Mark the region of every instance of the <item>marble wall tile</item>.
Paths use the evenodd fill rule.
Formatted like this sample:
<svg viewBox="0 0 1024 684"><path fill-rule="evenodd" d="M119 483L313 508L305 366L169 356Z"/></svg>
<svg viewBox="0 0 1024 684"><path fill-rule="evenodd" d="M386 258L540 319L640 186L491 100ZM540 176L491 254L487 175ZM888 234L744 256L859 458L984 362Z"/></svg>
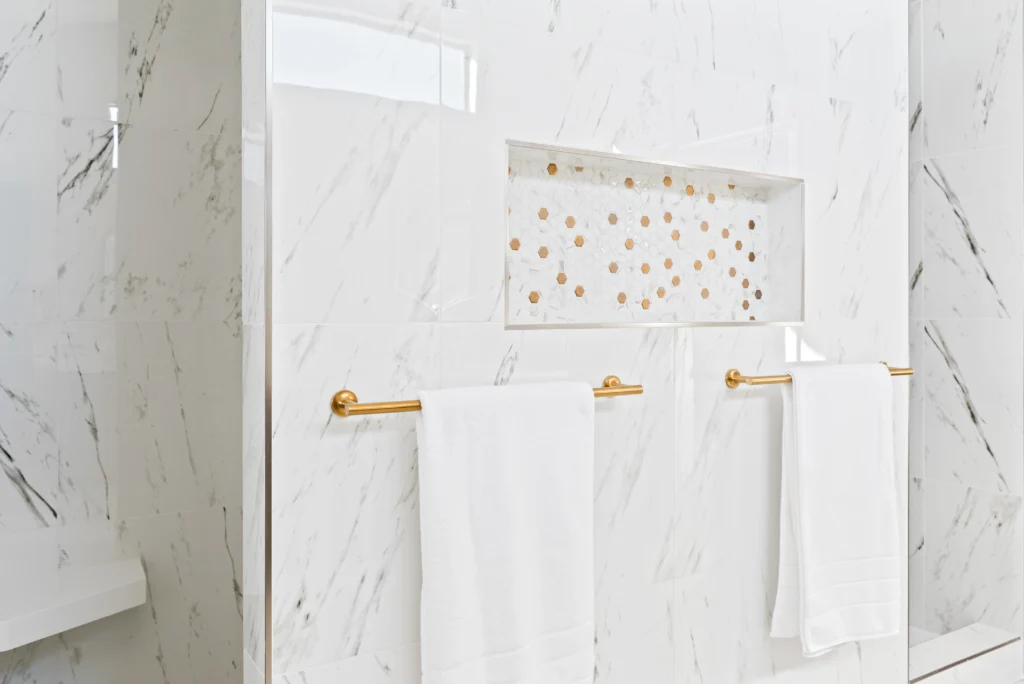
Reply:
<svg viewBox="0 0 1024 684"><path fill-rule="evenodd" d="M225 322L237 330L240 317L241 278L240 271L240 150L237 135L180 135L129 127L120 148L120 169L128 172L118 180L118 320L197 320Z"/></svg>
<svg viewBox="0 0 1024 684"><path fill-rule="evenodd" d="M118 364L117 333L112 323L64 323L59 329L57 343L55 394L56 430L59 458L59 480L58 487L62 524L117 520L118 444L117 418Z"/></svg>
<svg viewBox="0 0 1024 684"><path fill-rule="evenodd" d="M62 319L185 320L228 321L233 327L239 325L241 290L240 211L240 147L231 136L168 133L100 121L64 119L60 131L61 158L57 194L58 201L59 311Z"/></svg>
<svg viewBox="0 0 1024 684"><path fill-rule="evenodd" d="M918 477L914 477L910 479L909 502L909 621L910 626L925 629L926 620L927 572L927 549L925 545L925 526L926 498L925 479Z"/></svg>
<svg viewBox="0 0 1024 684"><path fill-rule="evenodd" d="M609 583L599 590L595 599L595 684L631 684L635 682L670 682L673 669L673 581L634 584L627 582Z"/></svg>
<svg viewBox="0 0 1024 684"><path fill-rule="evenodd" d="M926 366L927 350L930 343L925 331L925 322L911 319L909 345L909 364L916 372L907 381L909 392L909 420L908 429L909 455L909 472L911 477L924 478L926 471L925 455L926 451L926 403L928 371Z"/></svg>
<svg viewBox="0 0 1024 684"><path fill-rule="evenodd" d="M274 274L277 321L292 323L335 323L429 321L437 318L440 241L437 206L438 124L437 90L419 84L437 83L438 44L436 15L413 24L396 18L367 30L343 13L301 15L275 12L274 168L287 171L274 176ZM309 70L303 50L319 50L325 64L346 57L333 52L353 30L366 40L391 46L394 52L376 86L344 79L336 82L332 70Z"/></svg>
<svg viewBox="0 0 1024 684"><path fill-rule="evenodd" d="M265 507L268 503L266 497L266 331L263 327L245 325L242 330L242 372L241 395L242 404L241 477L243 548L243 580L242 584L244 612L243 632L246 653L263 668L265 663L266 529Z"/></svg>
<svg viewBox="0 0 1024 684"><path fill-rule="evenodd" d="M208 508L221 505L236 507L241 505L241 370L241 351L238 338L223 324L150 322L117 324L117 389L119 512L126 517Z"/></svg>
<svg viewBox="0 0 1024 684"><path fill-rule="evenodd" d="M569 379L587 382L599 387L606 374L617 374L624 384L643 384L644 395L596 400L595 429L595 575L598 599L609 592L620 593L620 585L645 585L674 577L673 535L676 488L673 484L677 465L673 417L678 415L672 369L676 359L674 330L653 329L649 330L566 330L566 357Z"/></svg>
<svg viewBox="0 0 1024 684"><path fill-rule="evenodd" d="M989 492L929 477L925 516L925 542L927 550L926 629L934 633L945 633L979 621L1002 629L1018 631L1022 628L1022 603L1024 591L1020 581L1022 571L1021 496Z"/></svg>
<svg viewBox="0 0 1024 684"><path fill-rule="evenodd" d="M1019 147L1005 146L928 160L924 163L921 196L925 236L924 311L927 318L968 317L1020 318L1024 285L1019 266L1024 253L1024 207L1016 199L1024 188L1024 162Z"/></svg>
<svg viewBox="0 0 1024 684"><path fill-rule="evenodd" d="M974 320L970 321L932 321L925 326L925 407L926 475L930 484L939 479L989 491L1021 495L1024 478L1024 465L1019 458L1024 445L1024 398L1021 391L1022 366L1020 351L1023 341L1020 322L1005 320Z"/></svg>
<svg viewBox="0 0 1024 684"><path fill-rule="evenodd" d="M924 20L923 0L912 0L909 4L909 98L908 106L909 116L910 162L920 161L925 154L925 125L923 91L924 59L923 46ZM910 190L913 194L913 183Z"/></svg>
<svg viewBox="0 0 1024 684"><path fill-rule="evenodd" d="M274 661L277 674L290 674L353 657L418 642L420 574L415 415L401 414L345 419L333 418L328 405L332 394L347 386L366 402L414 396L419 389L437 387L440 381L439 336L434 326L413 324L372 326L274 326L274 534L273 539Z"/></svg>
<svg viewBox="0 0 1024 684"><path fill-rule="evenodd" d="M1024 105L1024 92L1019 86L1024 76L1024 63L1018 58L1022 51L1022 21L1020 0L1000 0L982 3L940 2L923 2L923 79L924 117L927 127L926 154L931 157L1015 142L1021 144L1020 122Z"/></svg>
<svg viewBox="0 0 1024 684"><path fill-rule="evenodd" d="M362 684L417 684L421 681L419 644L413 644L404 648L376 652L357 656L329 665L275 677L274 684L331 684L352 682Z"/></svg>
<svg viewBox="0 0 1024 684"><path fill-rule="evenodd" d="M0 675L4 681L44 684L71 682L78 684L99 684L158 681L174 684L241 681L242 665L241 640L238 625L240 606L237 589L241 580L241 537L239 509L217 509L128 520L118 526L115 536L120 553L142 555L148 582L148 604L0 655Z"/></svg>
<svg viewBox="0 0 1024 684"><path fill-rule="evenodd" d="M52 321L55 317L57 267L55 259L56 235L54 228L56 212L54 185L56 154L54 147L56 120L52 115L0 110L0 204L4 209L4 248L0 253L0 321ZM0 89L4 83L3 64L0 68ZM12 70L17 66L16 62L11 65Z"/></svg>
<svg viewBox="0 0 1024 684"><path fill-rule="evenodd" d="M56 0L60 18L57 30L62 112L65 116L109 118L113 106L115 120L154 129L237 135L240 127L240 3L193 0L142 0L124 4L109 0Z"/></svg>
<svg viewBox="0 0 1024 684"><path fill-rule="evenodd" d="M56 48L55 33L56 21L55 0L28 0L24 2L6 4L0 12L0 68L0 110L24 110L47 113L55 113L57 104L56 69Z"/></svg>
<svg viewBox="0 0 1024 684"><path fill-rule="evenodd" d="M925 284L924 272L925 250L925 236L923 199L925 183L930 181L924 170L924 164L920 162L911 162L909 170L909 191L908 195L909 211L909 251L908 274L910 295L909 304L910 319L919 319L925 316L924 296Z"/></svg>
<svg viewBox="0 0 1024 684"><path fill-rule="evenodd" d="M0 448L0 531L13 532L58 525L60 506L58 487L59 462L57 438L57 354L58 334L54 324L0 324Z"/></svg>

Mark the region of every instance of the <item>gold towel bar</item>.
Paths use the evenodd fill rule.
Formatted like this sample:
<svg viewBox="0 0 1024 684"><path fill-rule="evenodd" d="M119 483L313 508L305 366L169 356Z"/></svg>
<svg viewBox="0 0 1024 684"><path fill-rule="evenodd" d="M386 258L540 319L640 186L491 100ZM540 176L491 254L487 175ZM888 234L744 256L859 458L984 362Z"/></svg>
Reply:
<svg viewBox="0 0 1024 684"><path fill-rule="evenodd" d="M736 369L731 369L726 373L725 380L726 386L732 389L736 388L741 384L751 385L786 384L792 382L792 376L787 374L783 375L757 376L744 376ZM892 376L907 376L915 374L913 368L893 368L885 364Z"/></svg>
<svg viewBox="0 0 1024 684"><path fill-rule="evenodd" d="M340 417L389 413L396 413L418 411L422 409L421 404L418 400L400 401L360 404L356 395L348 390L341 390L332 397L331 407L334 414ZM593 389L594 397L609 397L631 395L638 395L643 393L643 385L623 385L617 376L612 375L605 378L602 387Z"/></svg>

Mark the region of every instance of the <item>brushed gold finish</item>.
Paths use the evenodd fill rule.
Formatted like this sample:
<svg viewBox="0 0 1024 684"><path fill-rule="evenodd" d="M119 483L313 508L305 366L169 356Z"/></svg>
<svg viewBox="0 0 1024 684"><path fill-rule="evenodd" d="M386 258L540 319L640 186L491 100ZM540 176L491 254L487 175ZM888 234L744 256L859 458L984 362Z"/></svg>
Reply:
<svg viewBox="0 0 1024 684"><path fill-rule="evenodd" d="M666 258L664 262L664 267L667 269L671 269L673 266L673 262L671 258Z"/></svg>
<svg viewBox="0 0 1024 684"><path fill-rule="evenodd" d="M621 292L620 292L617 297L617 301L621 304L625 304L627 298L625 293Z"/></svg>
<svg viewBox="0 0 1024 684"><path fill-rule="evenodd" d="M752 230L755 229L756 223L752 220L751 219L748 223L748 228Z"/></svg>
<svg viewBox="0 0 1024 684"><path fill-rule="evenodd" d="M700 225L700 228L702 232L708 232L709 228L709 225L707 221L702 221Z"/></svg>
<svg viewBox="0 0 1024 684"><path fill-rule="evenodd" d="M574 244L578 247L582 247L584 244L584 240L583 236L579 235L577 235L574 241Z"/></svg>
<svg viewBox="0 0 1024 684"><path fill-rule="evenodd" d="M671 222L673 218L672 214L669 212L665 212L663 216L664 222L667 223L671 223Z"/></svg>
<svg viewBox="0 0 1024 684"><path fill-rule="evenodd" d="M643 263L641 267L641 270L643 274L647 274L650 272L650 268L649 264L645 263Z"/></svg>
<svg viewBox="0 0 1024 684"><path fill-rule="evenodd" d="M642 300L641 305L644 310L645 310L649 309L650 305L650 300L646 298Z"/></svg>
<svg viewBox="0 0 1024 684"><path fill-rule="evenodd" d="M726 373L725 380L726 386L731 389L735 389L741 384L745 384L753 386L773 384L787 384L792 383L792 376L788 374L782 375L754 376L743 376L738 369L731 369ZM914 368L897 368L886 366L892 376L909 376L914 375Z"/></svg>
<svg viewBox="0 0 1024 684"><path fill-rule="evenodd" d="M520 242L517 238L513 238L510 243L510 247L513 251L517 251L520 247L521 243Z"/></svg>
<svg viewBox="0 0 1024 684"><path fill-rule="evenodd" d="M632 178L627 177L624 184L627 189L633 189L635 184Z"/></svg>
<svg viewBox="0 0 1024 684"><path fill-rule="evenodd" d="M535 304L538 303L540 296L539 292L535 291L533 291L529 294L529 298L530 302Z"/></svg>
<svg viewBox="0 0 1024 684"><path fill-rule="evenodd" d="M745 289L749 287L749 279L745 278L744 278L742 282L742 287Z"/></svg>
<svg viewBox="0 0 1024 684"><path fill-rule="evenodd" d="M576 287L574 291L576 296L579 298L582 298L584 294L585 291L582 285Z"/></svg>
<svg viewBox="0 0 1024 684"><path fill-rule="evenodd" d="M618 216L614 213L610 213L608 217L608 221L610 225L616 225L618 221Z"/></svg>
<svg viewBox="0 0 1024 684"><path fill-rule="evenodd" d="M628 250L632 250L634 246L634 241L631 239L627 239L624 244L625 244L625 248Z"/></svg>
<svg viewBox="0 0 1024 684"><path fill-rule="evenodd" d="M650 223L650 219L646 215L642 217L640 222L643 227L648 227Z"/></svg>
<svg viewBox="0 0 1024 684"><path fill-rule="evenodd" d="M710 294L709 289L707 288L703 288L701 292L701 295L703 299L708 299Z"/></svg>
<svg viewBox="0 0 1024 684"><path fill-rule="evenodd" d="M738 251L742 250L743 245L741 241L736 241L735 245L735 249Z"/></svg>
<svg viewBox="0 0 1024 684"><path fill-rule="evenodd" d="M664 298L666 293L666 291L664 287L659 287L657 290L657 296L660 298Z"/></svg>
<svg viewBox="0 0 1024 684"><path fill-rule="evenodd" d="M702 262L699 260L695 260L694 264L693 266L695 271L700 271L702 268Z"/></svg>
<svg viewBox="0 0 1024 684"><path fill-rule="evenodd" d="M671 232L671 237L673 241L678 241L680 238L680 234L678 230L673 230L672 234Z"/></svg>
<svg viewBox="0 0 1024 684"><path fill-rule="evenodd" d="M675 275L672 279L672 285L676 287L680 285L681 281L680 277Z"/></svg>
<svg viewBox="0 0 1024 684"><path fill-rule="evenodd" d="M552 176L556 175L558 171L558 166L554 163L550 163L547 167L548 174Z"/></svg>
<svg viewBox="0 0 1024 684"><path fill-rule="evenodd" d="M567 276L564 272L560 272L556 278L557 282L561 285L565 284L567 280Z"/></svg>
<svg viewBox="0 0 1024 684"><path fill-rule="evenodd" d="M748 300L743 300L742 304L742 308L745 310L749 310L750 304Z"/></svg>
<svg viewBox="0 0 1024 684"><path fill-rule="evenodd" d="M545 208L541 208L538 213L538 215L541 220L545 220L548 218L549 214L548 210Z"/></svg>
<svg viewBox="0 0 1024 684"><path fill-rule="evenodd" d="M735 277L737 273L735 268L731 266L728 272L730 276L731 277Z"/></svg>
<svg viewBox="0 0 1024 684"><path fill-rule="evenodd" d="M566 218L565 223L566 227L570 229L574 228L576 223L574 217L570 215Z"/></svg>
<svg viewBox="0 0 1024 684"><path fill-rule="evenodd" d="M609 265L609 271L614 274L618 272L618 266L617 262L611 262Z"/></svg>
<svg viewBox="0 0 1024 684"><path fill-rule="evenodd" d="M688 196L693 196L693 195L695 191L693 186L691 185L687 185L686 190L687 197Z"/></svg>
<svg viewBox="0 0 1024 684"><path fill-rule="evenodd" d="M756 257L755 258L755 254L752 252L751 251L748 255L748 259L750 262L754 262Z"/></svg>
<svg viewBox="0 0 1024 684"><path fill-rule="evenodd" d="M547 258L549 251L546 247L547 246L542 246L538 251L538 255L543 259Z"/></svg>
<svg viewBox="0 0 1024 684"><path fill-rule="evenodd" d="M665 176L663 180L663 183L665 187L671 187L673 182L671 178L669 176Z"/></svg>
<svg viewBox="0 0 1024 684"><path fill-rule="evenodd" d="M707 200L709 204L714 204L716 200L716 198L714 194L713 193L709 193L707 197Z"/></svg>
<svg viewBox="0 0 1024 684"><path fill-rule="evenodd" d="M712 260L716 259L716 251L713 249L708 251L708 258Z"/></svg>
<svg viewBox="0 0 1024 684"><path fill-rule="evenodd" d="M354 416L410 412L422 410L422 405L418 400L396 401L364 404L360 404L355 394L348 390L342 390L334 395L331 402L332 413L342 418ZM604 379L601 387L593 390L595 398L612 397L643 394L643 385L623 385L619 377L611 375Z"/></svg>
<svg viewBox="0 0 1024 684"><path fill-rule="evenodd" d="M721 232L722 237L726 239L729 237L730 233L728 229L729 228L723 228Z"/></svg>

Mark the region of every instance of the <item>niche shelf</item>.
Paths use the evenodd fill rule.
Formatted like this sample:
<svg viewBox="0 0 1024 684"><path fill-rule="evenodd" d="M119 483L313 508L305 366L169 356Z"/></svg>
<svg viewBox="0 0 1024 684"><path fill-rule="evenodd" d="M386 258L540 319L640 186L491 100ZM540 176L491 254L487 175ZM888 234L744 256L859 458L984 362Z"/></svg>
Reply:
<svg viewBox="0 0 1024 684"><path fill-rule="evenodd" d="M140 558L128 558L114 561L36 573L17 582L6 582L0 591L0 652L4 652L146 603L147 584Z"/></svg>
<svg viewBox="0 0 1024 684"><path fill-rule="evenodd" d="M798 179L704 167L674 165L612 154L507 141L508 165L506 188L506 328L798 324L803 322L804 182Z"/></svg>

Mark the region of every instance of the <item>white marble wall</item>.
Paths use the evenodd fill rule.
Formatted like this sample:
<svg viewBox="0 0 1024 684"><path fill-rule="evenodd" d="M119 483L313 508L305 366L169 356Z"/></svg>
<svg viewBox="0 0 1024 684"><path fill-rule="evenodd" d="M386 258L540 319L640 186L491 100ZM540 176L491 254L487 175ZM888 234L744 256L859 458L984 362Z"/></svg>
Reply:
<svg viewBox="0 0 1024 684"><path fill-rule="evenodd" d="M918 375L912 380L911 425L911 624L941 634L978 621L1019 633L1024 627L1024 519L1021 512L1024 493L1024 387L1022 311L1024 296L1021 264L1024 259L1024 65L1020 0L982 0L966 3L919 0L910 3L911 145L910 194L911 350Z"/></svg>
<svg viewBox="0 0 1024 684"><path fill-rule="evenodd" d="M82 564L120 554L142 554L150 584L146 606L0 656L0 681L126 684L140 682L241 682L242 671L241 298L239 5L227 0L28 0L0 6L0 279L0 557L22 563Z"/></svg>
<svg viewBox="0 0 1024 684"><path fill-rule="evenodd" d="M346 386L366 401L411 397L420 388L565 379L599 383L609 372L645 386L644 396L599 402L596 466L597 682L816 684L824 681L906 683L906 636L866 643L808 662L795 642L768 639L777 563L780 397L774 388L733 391L723 385L727 368L769 373L788 360L826 358L908 362L907 212L908 142L907 9L897 3L788 0L701 3L573 0L505 3L488 0L274 0L273 113L273 659L275 682L418 682L420 569L414 418L405 414L338 420L328 412L330 395ZM507 138L806 178L808 324L803 328L507 331L502 327L503 197ZM908 384L898 379L897 425L906 425Z"/></svg>

